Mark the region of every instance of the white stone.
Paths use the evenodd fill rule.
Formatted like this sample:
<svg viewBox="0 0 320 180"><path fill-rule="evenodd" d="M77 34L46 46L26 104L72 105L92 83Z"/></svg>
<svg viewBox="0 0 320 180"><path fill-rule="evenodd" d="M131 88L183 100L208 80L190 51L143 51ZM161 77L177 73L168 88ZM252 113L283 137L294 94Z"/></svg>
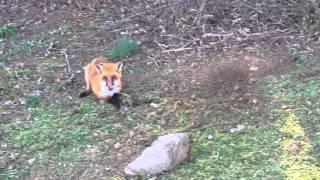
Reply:
<svg viewBox="0 0 320 180"><path fill-rule="evenodd" d="M140 156L139 156L132 162L127 165L124 170L126 175L132 175L130 176L139 175L154 175L166 171L173 169L177 165L187 158L189 154L190 148L190 139L187 133L178 133L176 134L170 134L158 137L152 144L151 146L144 150Z"/></svg>

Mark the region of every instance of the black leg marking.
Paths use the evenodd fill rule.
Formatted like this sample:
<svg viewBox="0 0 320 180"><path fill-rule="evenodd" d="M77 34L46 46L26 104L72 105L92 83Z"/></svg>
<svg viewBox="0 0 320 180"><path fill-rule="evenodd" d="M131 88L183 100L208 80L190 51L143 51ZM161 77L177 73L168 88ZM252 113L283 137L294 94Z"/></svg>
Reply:
<svg viewBox="0 0 320 180"><path fill-rule="evenodd" d="M120 95L121 97L121 95L117 93L115 94L110 98L108 102L114 106L118 109L120 109L121 103Z"/></svg>
<svg viewBox="0 0 320 180"><path fill-rule="evenodd" d="M79 94L79 98L83 98L86 97L91 94L91 91L84 91Z"/></svg>

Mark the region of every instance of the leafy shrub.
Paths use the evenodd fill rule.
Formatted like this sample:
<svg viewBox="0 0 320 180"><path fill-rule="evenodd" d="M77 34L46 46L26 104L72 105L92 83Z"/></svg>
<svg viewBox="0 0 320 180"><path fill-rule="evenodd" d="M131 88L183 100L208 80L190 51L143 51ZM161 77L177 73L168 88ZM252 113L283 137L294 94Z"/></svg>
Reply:
<svg viewBox="0 0 320 180"><path fill-rule="evenodd" d="M116 44L113 48L109 54L107 54L107 57L111 59L119 59L124 57L130 55L137 53L139 50L139 45L138 41L131 39L126 38L122 38L118 40Z"/></svg>

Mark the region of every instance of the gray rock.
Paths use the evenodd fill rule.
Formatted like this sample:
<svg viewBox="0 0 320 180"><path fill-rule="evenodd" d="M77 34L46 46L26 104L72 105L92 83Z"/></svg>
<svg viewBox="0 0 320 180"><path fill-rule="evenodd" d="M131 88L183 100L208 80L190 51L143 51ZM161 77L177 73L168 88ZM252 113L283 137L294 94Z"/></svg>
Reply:
<svg viewBox="0 0 320 180"><path fill-rule="evenodd" d="M172 169L188 157L190 149L190 139L188 134L184 133L179 133L175 134L170 134L158 137L152 144L151 146L144 150L140 156L139 156L132 162L127 165L124 170L125 174L133 176L136 175L148 175L146 174L153 175L158 174L164 171L167 171Z"/></svg>

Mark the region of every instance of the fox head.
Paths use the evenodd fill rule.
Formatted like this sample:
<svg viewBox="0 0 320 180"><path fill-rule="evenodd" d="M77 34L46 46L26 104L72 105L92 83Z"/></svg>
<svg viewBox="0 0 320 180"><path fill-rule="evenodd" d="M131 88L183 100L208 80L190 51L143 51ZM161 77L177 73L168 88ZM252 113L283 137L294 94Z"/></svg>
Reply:
<svg viewBox="0 0 320 180"><path fill-rule="evenodd" d="M106 94L112 96L113 96L114 93L119 93L122 87L122 70L123 64L122 62L114 63L96 62L95 64L95 68L100 79L100 83L101 89Z"/></svg>

